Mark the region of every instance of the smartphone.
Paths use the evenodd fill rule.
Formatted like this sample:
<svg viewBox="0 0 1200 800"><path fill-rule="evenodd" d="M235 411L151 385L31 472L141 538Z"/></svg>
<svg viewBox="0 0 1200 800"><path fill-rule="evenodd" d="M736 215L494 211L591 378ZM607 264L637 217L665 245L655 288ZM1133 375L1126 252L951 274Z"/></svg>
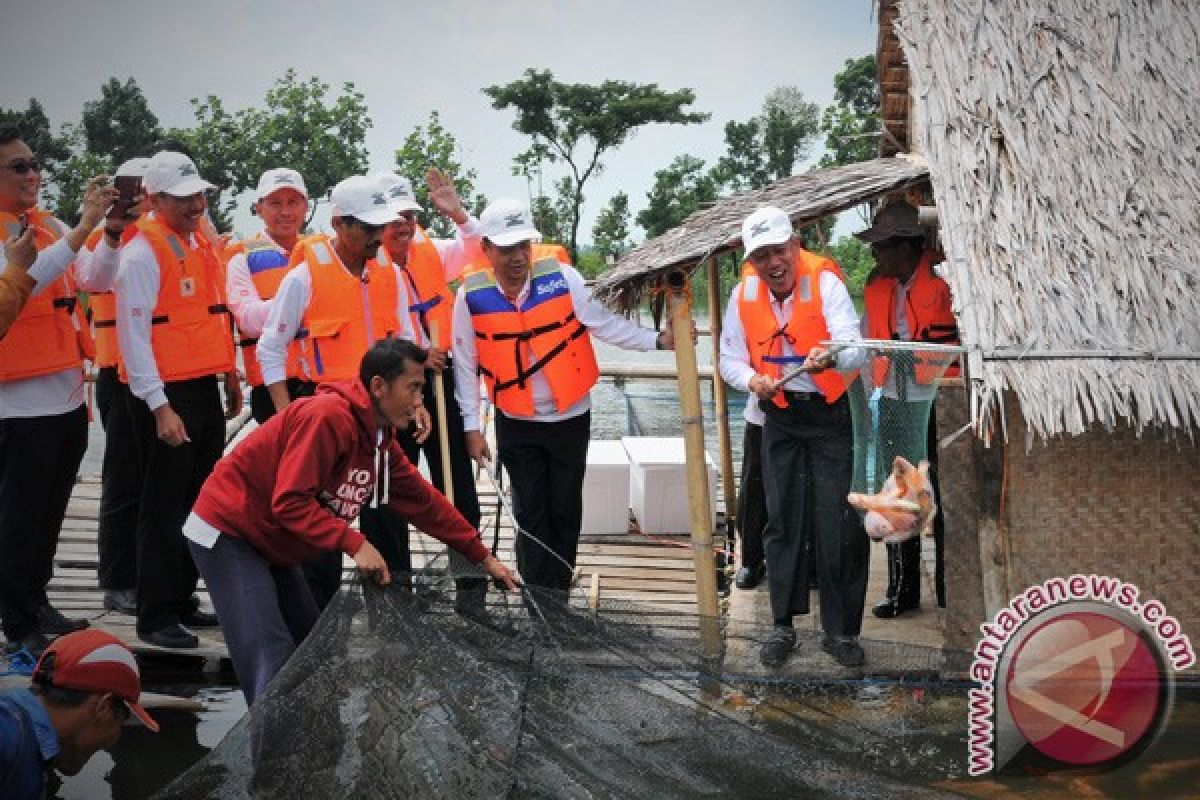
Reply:
<svg viewBox="0 0 1200 800"><path fill-rule="evenodd" d="M118 192L118 196L112 207L108 212L107 219L111 221L117 221L124 220L129 216L129 212L141 190L141 178L134 176L116 176L112 182Z"/></svg>

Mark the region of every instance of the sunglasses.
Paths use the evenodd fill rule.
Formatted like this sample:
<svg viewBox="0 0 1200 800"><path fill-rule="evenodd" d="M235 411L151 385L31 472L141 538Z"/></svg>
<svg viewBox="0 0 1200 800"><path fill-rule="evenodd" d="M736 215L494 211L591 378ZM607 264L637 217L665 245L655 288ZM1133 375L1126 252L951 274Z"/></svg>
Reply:
<svg viewBox="0 0 1200 800"><path fill-rule="evenodd" d="M21 161L13 161L2 166L20 175L26 174L32 171L41 173L43 163L35 159Z"/></svg>

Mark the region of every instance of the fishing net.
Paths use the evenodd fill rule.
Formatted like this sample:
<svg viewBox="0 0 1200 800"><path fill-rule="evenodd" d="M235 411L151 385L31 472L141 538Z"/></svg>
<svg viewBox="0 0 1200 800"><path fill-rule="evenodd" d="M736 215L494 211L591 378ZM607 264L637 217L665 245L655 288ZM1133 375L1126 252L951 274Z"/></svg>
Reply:
<svg viewBox="0 0 1200 800"><path fill-rule="evenodd" d="M928 529L937 510L931 482L930 418L939 383L947 369L955 363L962 351L958 347L898 341L865 340L861 343L829 343L835 346L861 346L864 357L856 370L845 372L848 382L847 394L852 416L854 443L854 462L850 501L863 515L865 526L870 537L892 543L908 540Z"/></svg>
<svg viewBox="0 0 1200 800"><path fill-rule="evenodd" d="M571 608L567 597L550 591L496 594L484 622L454 614L446 577L416 576L409 589L354 585L342 590L272 685L215 750L157 796L164 798L464 798L927 797L940 793L909 787L888 775L929 762L929 752L920 751L898 766L894 717L879 730L823 711L811 713L803 692L738 677L728 664L733 643L715 620L655 613L626 604L592 611ZM936 669L936 654L913 647L911 665ZM818 650L815 636L801 636L800 648ZM714 633L722 644L714 655Z"/></svg>

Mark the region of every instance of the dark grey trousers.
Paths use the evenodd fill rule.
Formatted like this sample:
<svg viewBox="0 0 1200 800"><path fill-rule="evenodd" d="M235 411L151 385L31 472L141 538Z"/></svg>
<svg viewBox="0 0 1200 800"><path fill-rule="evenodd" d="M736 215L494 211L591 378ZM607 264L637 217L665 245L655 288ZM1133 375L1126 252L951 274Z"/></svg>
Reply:
<svg viewBox="0 0 1200 800"><path fill-rule="evenodd" d="M763 472L767 503L767 524L763 535L772 615L777 620L809 612L809 559L816 558L822 629L828 636L857 636L861 629L868 575L869 543L858 514L846 502L853 468L851 418L846 398L829 405L820 395L802 396L789 393L789 406L782 409L770 403L762 404L767 415L763 435Z"/></svg>
<svg viewBox="0 0 1200 800"><path fill-rule="evenodd" d="M249 706L264 693L268 685L315 624L319 613L300 567L275 567L268 563L251 544L232 536L222 533L211 550L189 541L190 552L209 590L239 682Z"/></svg>

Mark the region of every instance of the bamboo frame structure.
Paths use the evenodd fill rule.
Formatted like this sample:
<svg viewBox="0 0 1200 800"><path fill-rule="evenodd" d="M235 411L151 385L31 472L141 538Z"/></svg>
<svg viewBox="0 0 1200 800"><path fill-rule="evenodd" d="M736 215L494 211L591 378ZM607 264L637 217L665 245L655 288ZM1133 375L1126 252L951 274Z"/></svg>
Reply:
<svg viewBox="0 0 1200 800"><path fill-rule="evenodd" d="M719 265L716 256L707 261L707 289L712 348L714 416L716 423L720 456L720 467L726 519L726 531L730 530L730 521L737 516L737 488L735 484L726 387L719 374L722 321L721 294Z"/></svg>
<svg viewBox="0 0 1200 800"><path fill-rule="evenodd" d="M696 576L697 607L701 620L701 638L705 657L718 657L722 646L719 624L710 499L704 445L703 418L695 346L692 340L692 320L690 296L690 283L687 273L678 270L667 277L669 318L674 338L685 447L693 557Z"/></svg>
<svg viewBox="0 0 1200 800"><path fill-rule="evenodd" d="M438 417L438 428L437 432L442 470L444 494L450 503L454 504L454 492L448 433L448 423L446 417L446 402L444 382L441 375L437 375L434 379L435 404ZM435 319L431 324L430 337L433 347L437 348L439 344L439 332L438 323Z"/></svg>

